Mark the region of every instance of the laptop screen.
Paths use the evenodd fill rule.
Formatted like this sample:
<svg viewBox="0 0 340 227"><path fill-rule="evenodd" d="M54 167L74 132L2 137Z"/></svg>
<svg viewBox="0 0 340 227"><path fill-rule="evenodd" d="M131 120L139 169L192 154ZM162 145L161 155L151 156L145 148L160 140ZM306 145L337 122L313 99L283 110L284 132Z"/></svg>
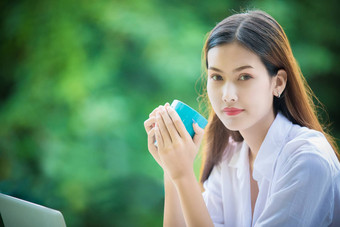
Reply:
<svg viewBox="0 0 340 227"><path fill-rule="evenodd" d="M13 197L6 195L0 193L0 226L9 227L19 227L17 226L26 227L41 227L45 226L54 227L66 227L66 225L63 216L59 211L42 206L23 200Z"/></svg>

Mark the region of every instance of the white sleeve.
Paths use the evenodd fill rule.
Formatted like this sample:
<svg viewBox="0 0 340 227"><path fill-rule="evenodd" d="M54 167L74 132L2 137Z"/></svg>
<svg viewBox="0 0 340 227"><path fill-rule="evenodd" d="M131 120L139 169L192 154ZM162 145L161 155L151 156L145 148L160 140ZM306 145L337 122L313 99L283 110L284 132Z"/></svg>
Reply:
<svg viewBox="0 0 340 227"><path fill-rule="evenodd" d="M262 213L256 221L255 226L309 226L328 226L331 222L334 202L333 198L331 169L327 161L315 154L305 153L301 153L287 160L278 171L278 175L273 182L271 190L271 194L268 199L265 207Z"/></svg>
<svg viewBox="0 0 340 227"><path fill-rule="evenodd" d="M218 165L213 168L213 169L207 180L204 182L203 186L205 191L202 193L203 197L211 218L213 222L215 227L220 227L224 226L223 205L222 199L221 184L221 167L222 166Z"/></svg>

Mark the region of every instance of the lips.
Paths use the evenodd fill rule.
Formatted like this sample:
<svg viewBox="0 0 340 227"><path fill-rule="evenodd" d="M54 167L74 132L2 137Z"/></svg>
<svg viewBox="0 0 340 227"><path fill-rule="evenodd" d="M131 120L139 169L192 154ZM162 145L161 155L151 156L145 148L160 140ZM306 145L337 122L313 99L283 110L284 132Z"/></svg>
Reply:
<svg viewBox="0 0 340 227"><path fill-rule="evenodd" d="M244 111L244 109L240 109L232 107L226 107L228 108L224 108L223 111L224 112L228 115L231 116L237 115Z"/></svg>

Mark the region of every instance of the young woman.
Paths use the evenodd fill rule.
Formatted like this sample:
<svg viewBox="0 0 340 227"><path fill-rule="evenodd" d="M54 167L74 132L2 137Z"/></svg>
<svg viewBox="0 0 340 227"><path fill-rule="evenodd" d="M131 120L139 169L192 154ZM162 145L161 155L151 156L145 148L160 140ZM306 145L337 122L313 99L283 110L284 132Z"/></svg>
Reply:
<svg viewBox="0 0 340 227"><path fill-rule="evenodd" d="M334 140L324 131L317 118L315 108L312 101L312 92L306 83L294 58L287 38L282 28L271 16L261 11L251 11L233 15L223 20L211 31L204 47L204 63L207 69L206 84L207 102L210 109L209 123L205 131L205 143L203 167L201 178L204 188L203 194L194 174L193 163L203 137L203 129L193 123L195 135L192 140L176 112L167 104L156 108L145 122L145 128L148 134L148 150L164 171L165 202L164 209L164 226L312 226L340 226L340 166L337 156L337 150ZM154 145L155 138L158 146Z"/></svg>

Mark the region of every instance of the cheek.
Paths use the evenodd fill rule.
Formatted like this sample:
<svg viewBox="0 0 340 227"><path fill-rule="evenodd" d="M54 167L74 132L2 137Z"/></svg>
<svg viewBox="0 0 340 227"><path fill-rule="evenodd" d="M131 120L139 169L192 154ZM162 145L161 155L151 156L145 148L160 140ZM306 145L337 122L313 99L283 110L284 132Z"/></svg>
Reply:
<svg viewBox="0 0 340 227"><path fill-rule="evenodd" d="M269 97L269 96L271 93L271 87L267 80L260 80L253 84L247 89L249 93L251 93L252 96L258 96L263 98L264 97Z"/></svg>
<svg viewBox="0 0 340 227"><path fill-rule="evenodd" d="M214 106L214 97L213 97L210 89L208 88L207 87L207 92L208 98L210 102L211 105Z"/></svg>
<svg viewBox="0 0 340 227"><path fill-rule="evenodd" d="M218 95L218 90L217 88L212 86L212 85L208 83L207 86L207 91L208 97L212 105L215 103L216 103L217 99L219 94Z"/></svg>
<svg viewBox="0 0 340 227"><path fill-rule="evenodd" d="M272 105L273 97L272 98L272 93L270 85L265 83L260 83L245 91L246 95L245 96L249 98L248 101L249 101L248 104L254 106L259 109L263 109L257 107L262 107L266 109L265 106L269 106Z"/></svg>

